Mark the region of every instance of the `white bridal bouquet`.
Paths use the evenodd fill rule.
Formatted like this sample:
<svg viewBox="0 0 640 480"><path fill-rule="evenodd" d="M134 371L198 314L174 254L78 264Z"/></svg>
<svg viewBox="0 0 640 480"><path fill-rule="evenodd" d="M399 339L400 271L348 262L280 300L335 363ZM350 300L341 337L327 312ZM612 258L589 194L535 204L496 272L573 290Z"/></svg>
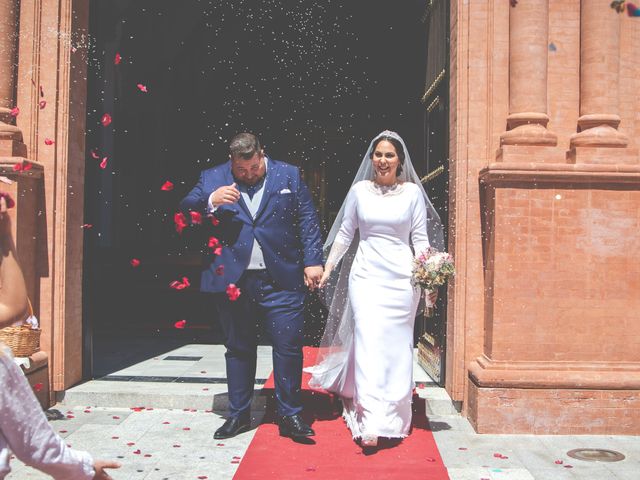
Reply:
<svg viewBox="0 0 640 480"><path fill-rule="evenodd" d="M455 274L453 259L450 254L444 252L440 252L432 248L429 248L414 258L414 262L411 281L413 286L418 286L428 292L433 292L439 287L445 284L449 277ZM431 308L435 305L430 304L428 293L426 299L427 307Z"/></svg>

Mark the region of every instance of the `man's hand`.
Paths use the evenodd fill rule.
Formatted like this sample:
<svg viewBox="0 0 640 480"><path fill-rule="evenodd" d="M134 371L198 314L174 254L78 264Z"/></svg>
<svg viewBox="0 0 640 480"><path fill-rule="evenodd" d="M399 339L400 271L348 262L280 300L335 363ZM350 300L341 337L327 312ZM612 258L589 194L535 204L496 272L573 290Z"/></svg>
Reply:
<svg viewBox="0 0 640 480"><path fill-rule="evenodd" d="M320 282L323 275L323 266L309 266L304 269L304 281L309 290L313 291L318 287Z"/></svg>
<svg viewBox="0 0 640 480"><path fill-rule="evenodd" d="M240 193L235 182L233 184L226 186L219 187L217 190L215 190L211 196L211 202L215 208L216 208L222 205L227 205L234 204L239 201L240 197Z"/></svg>
<svg viewBox="0 0 640 480"><path fill-rule="evenodd" d="M114 461L102 460L94 460L94 466L95 474L92 480L110 480L113 478L103 469L115 469L120 468L120 464Z"/></svg>
<svg viewBox="0 0 640 480"><path fill-rule="evenodd" d="M322 289L325 287L329 277L331 273L331 268L327 265L326 265L318 285L318 288Z"/></svg>

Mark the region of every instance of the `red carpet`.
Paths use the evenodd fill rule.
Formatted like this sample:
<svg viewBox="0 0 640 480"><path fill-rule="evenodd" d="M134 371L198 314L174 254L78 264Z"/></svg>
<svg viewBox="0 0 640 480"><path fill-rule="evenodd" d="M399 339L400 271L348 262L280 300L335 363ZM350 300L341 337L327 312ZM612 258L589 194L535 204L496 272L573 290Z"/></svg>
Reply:
<svg viewBox="0 0 640 480"><path fill-rule="evenodd" d="M398 443L381 443L375 453L365 455L353 439L343 420L334 409L331 396L310 390L308 386L310 375L303 372L303 385L304 419L314 427L316 435L309 444L297 443L288 438L280 437L275 423L274 402L269 401L266 415L238 468L233 480L256 479L336 479L345 478L350 480L403 479L445 480L449 479L428 424L424 409L424 402L416 397L413 416L413 428L409 437ZM316 358L315 349L304 347L305 366L312 363ZM273 389L273 374L263 388Z"/></svg>

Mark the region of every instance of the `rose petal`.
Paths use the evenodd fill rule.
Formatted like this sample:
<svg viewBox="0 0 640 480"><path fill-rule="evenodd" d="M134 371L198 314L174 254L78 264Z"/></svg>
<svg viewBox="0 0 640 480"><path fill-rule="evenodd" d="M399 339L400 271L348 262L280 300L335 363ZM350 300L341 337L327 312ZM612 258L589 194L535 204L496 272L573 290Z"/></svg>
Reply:
<svg viewBox="0 0 640 480"><path fill-rule="evenodd" d="M43 383L36 383L33 387L36 392L40 392L43 388L44 387Z"/></svg>
<svg viewBox="0 0 640 480"><path fill-rule="evenodd" d="M139 266L140 264L141 263L139 259L135 258L132 258L130 262L131 266L134 267L134 268Z"/></svg>
<svg viewBox="0 0 640 480"><path fill-rule="evenodd" d="M45 138L44 143L49 146L54 144L54 141L48 138Z"/></svg>
<svg viewBox="0 0 640 480"><path fill-rule="evenodd" d="M91 224L86 223L81 226L82 229L90 229L94 226Z"/></svg>
<svg viewBox="0 0 640 480"><path fill-rule="evenodd" d="M108 157L104 157L99 165L101 169L105 169L107 165L107 163Z"/></svg>
<svg viewBox="0 0 640 480"><path fill-rule="evenodd" d="M236 301L240 295L241 293L240 289L234 284L229 284L226 289L226 293L230 301Z"/></svg>
<svg viewBox="0 0 640 480"><path fill-rule="evenodd" d="M152 457L152 454L146 454L143 456L147 458Z"/></svg>
<svg viewBox="0 0 640 480"><path fill-rule="evenodd" d="M215 270L216 275L220 275L218 276L224 275L224 269L225 269L224 265L219 265Z"/></svg>
<svg viewBox="0 0 640 480"><path fill-rule="evenodd" d="M563 463L563 460L559 459L557 461L556 459L554 463L560 465L564 464Z"/></svg>
<svg viewBox="0 0 640 480"><path fill-rule="evenodd" d="M184 329L186 325L186 320L180 320L174 323L174 327L178 329Z"/></svg>
<svg viewBox="0 0 640 480"><path fill-rule="evenodd" d="M13 170L16 171L22 171L23 168L22 163L16 163L15 165L14 163Z"/></svg>
<svg viewBox="0 0 640 480"><path fill-rule="evenodd" d="M184 431L188 431L191 430L190 427L184 427L183 429Z"/></svg>
<svg viewBox="0 0 640 480"><path fill-rule="evenodd" d="M200 212L192 211L190 211L191 223L194 224L198 224L198 225L202 223L202 216Z"/></svg>
<svg viewBox="0 0 640 480"><path fill-rule="evenodd" d="M211 222L213 226L218 226L220 222L218 218L215 216L213 215L209 218L211 218Z"/></svg>
<svg viewBox="0 0 640 480"><path fill-rule="evenodd" d="M122 56L118 53L115 54L114 63L115 65L119 65L121 62Z"/></svg>
<svg viewBox="0 0 640 480"><path fill-rule="evenodd" d="M141 451L140 449L137 449L135 450L131 453L138 455L142 452Z"/></svg>
<svg viewBox="0 0 640 480"><path fill-rule="evenodd" d="M127 446L131 446L135 445L135 442L129 442L128 441Z"/></svg>
<svg viewBox="0 0 640 480"><path fill-rule="evenodd" d="M146 86L142 84L138 83L137 86L138 89L142 92L147 93L148 91Z"/></svg>
<svg viewBox="0 0 640 480"><path fill-rule="evenodd" d="M47 103L47 101L45 100L41 100L39 103L39 107L41 110L45 108Z"/></svg>
<svg viewBox="0 0 640 480"><path fill-rule="evenodd" d="M25 161L23 161L22 167L22 171L28 171L32 169L33 165L32 163Z"/></svg>
<svg viewBox="0 0 640 480"><path fill-rule="evenodd" d="M13 108L12 108L10 112L11 116L16 117L19 115L20 111L20 110L17 106Z"/></svg>
<svg viewBox="0 0 640 480"><path fill-rule="evenodd" d="M108 113L104 113L101 119L101 121L102 125L106 127L107 126L112 123L112 118L110 114Z"/></svg>
<svg viewBox="0 0 640 480"><path fill-rule="evenodd" d="M186 216L182 212L178 212L174 214L174 222L176 231L180 234L181 234L184 228L188 225L186 220Z"/></svg>
<svg viewBox="0 0 640 480"><path fill-rule="evenodd" d="M100 158L98 154L96 149L92 149L90 153L93 159L99 159Z"/></svg>
<svg viewBox="0 0 640 480"><path fill-rule="evenodd" d="M170 181L167 180L161 187L161 190L164 191L169 191L173 190L174 186L174 184Z"/></svg>
<svg viewBox="0 0 640 480"><path fill-rule="evenodd" d="M118 416L112 416L112 418L118 420L116 419L120 419L120 417Z"/></svg>

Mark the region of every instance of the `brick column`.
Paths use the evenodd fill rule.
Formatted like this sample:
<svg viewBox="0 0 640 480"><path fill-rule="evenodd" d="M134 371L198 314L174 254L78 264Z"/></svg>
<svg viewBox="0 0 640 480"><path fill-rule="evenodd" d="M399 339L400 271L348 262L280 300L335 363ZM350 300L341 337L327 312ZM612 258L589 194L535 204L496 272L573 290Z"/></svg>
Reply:
<svg viewBox="0 0 640 480"><path fill-rule="evenodd" d="M509 113L507 119L507 131L501 135L501 145L520 145L553 146L557 145L557 136L546 128L549 120L547 113L547 84L548 16L548 0L525 0L510 8L509 23Z"/></svg>
<svg viewBox="0 0 640 480"><path fill-rule="evenodd" d="M580 34L580 116L577 123L578 133L571 136L570 147L626 147L628 143L627 137L617 130L620 120L618 113L619 91L619 49L621 16L613 9L609 8L609 0L581 0Z"/></svg>
<svg viewBox="0 0 640 480"><path fill-rule="evenodd" d="M13 124L14 120L11 114L11 110L15 105L15 89L18 28L17 23L19 7L18 0L0 0L0 156L25 156L26 150L22 142L22 131Z"/></svg>

